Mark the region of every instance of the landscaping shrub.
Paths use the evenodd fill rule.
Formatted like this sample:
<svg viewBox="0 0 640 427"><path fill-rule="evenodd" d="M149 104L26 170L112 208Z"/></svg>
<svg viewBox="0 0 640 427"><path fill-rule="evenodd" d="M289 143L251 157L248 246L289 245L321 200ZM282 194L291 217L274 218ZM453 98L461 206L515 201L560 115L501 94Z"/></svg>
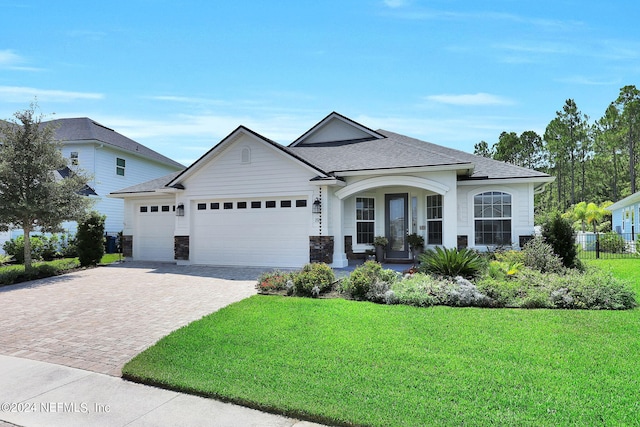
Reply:
<svg viewBox="0 0 640 427"><path fill-rule="evenodd" d="M7 241L3 246L5 253L12 256L17 264L24 264L24 236L19 236L14 239ZM33 261L43 260L44 244L43 240L47 237L34 235L30 236L31 248L31 255Z"/></svg>
<svg viewBox="0 0 640 427"><path fill-rule="evenodd" d="M436 305L461 306L494 306L495 302L490 298L484 294L473 284L467 280L459 276L454 280L439 278L422 273L417 273L412 276L399 281L392 285L393 298L395 303L424 307Z"/></svg>
<svg viewBox="0 0 640 427"><path fill-rule="evenodd" d="M60 256L59 247L59 240L58 235L54 234L50 236L39 236L42 242L41 255L41 259L46 261L50 261Z"/></svg>
<svg viewBox="0 0 640 427"><path fill-rule="evenodd" d="M75 259L62 259L44 263L40 263L34 264L32 270L26 273L23 265L16 265L4 267L0 270L0 285L9 285L26 281L49 277L61 274L79 267L79 262Z"/></svg>
<svg viewBox="0 0 640 427"><path fill-rule="evenodd" d="M284 272L277 270L269 272L266 272L260 275L256 287L258 291L263 292L278 291L287 290L287 284L293 281L294 274L291 272Z"/></svg>
<svg viewBox="0 0 640 427"><path fill-rule="evenodd" d="M75 236L68 234L61 234L59 237L59 250L61 257L66 258L74 258L78 256L77 251L77 244Z"/></svg>
<svg viewBox="0 0 640 427"><path fill-rule="evenodd" d="M483 259L475 252L466 248L459 250L456 248L444 248L436 247L435 251L431 249L420 255L419 258L421 263L419 268L421 272L436 274L452 278L459 276L466 278L472 278L478 275L483 269Z"/></svg>
<svg viewBox="0 0 640 427"><path fill-rule="evenodd" d="M7 264L13 261L14 259L12 255L10 255L0 254L0 266Z"/></svg>
<svg viewBox="0 0 640 427"><path fill-rule="evenodd" d="M383 298L385 293L389 290L389 286L397 280L397 273L389 269L383 269L380 263L373 261L368 261L359 266L346 278L342 281L342 291L347 294L352 298L360 300L370 300L380 302Z"/></svg>
<svg viewBox="0 0 640 427"><path fill-rule="evenodd" d="M104 227L106 216L100 214L97 212L93 211L78 224L78 229L76 237L77 241L77 251L81 266L97 265L104 254Z"/></svg>
<svg viewBox="0 0 640 427"><path fill-rule="evenodd" d="M610 253L624 253L626 249L626 243L623 237L618 234L614 232L610 232L599 235L600 247L600 251Z"/></svg>
<svg viewBox="0 0 640 427"><path fill-rule="evenodd" d="M557 308L586 309L602 309L617 310L634 308L637 304L634 291L623 282L615 278L611 273L596 269L592 269L582 274L573 272L567 275L563 284L559 280L550 295L550 300Z"/></svg>
<svg viewBox="0 0 640 427"><path fill-rule="evenodd" d="M438 279L432 276L421 273L417 273L412 276L404 279L393 284L391 289L393 292L393 298L396 303L400 304L424 307L443 304L445 299L442 294L441 288L445 286L443 279Z"/></svg>
<svg viewBox="0 0 640 427"><path fill-rule="evenodd" d="M561 217L558 212L554 216L546 220L542 227L542 235L545 241L553 248L553 252L560 257L564 266L568 268L574 268L579 267L579 261L577 257L577 251L575 243L576 233L570 221Z"/></svg>
<svg viewBox="0 0 640 427"><path fill-rule="evenodd" d="M538 236L526 243L522 251L524 261L524 265L533 269L537 270L542 273L563 273L565 268L560 258L555 254L551 245L545 242L543 238Z"/></svg>
<svg viewBox="0 0 640 427"><path fill-rule="evenodd" d="M487 307L495 306L495 302L490 297L479 291L476 285L461 277L457 276L452 286L448 286L444 289L447 296L446 305L466 307L470 306Z"/></svg>
<svg viewBox="0 0 640 427"><path fill-rule="evenodd" d="M583 272L574 269L564 270L563 274L551 273L542 273L537 270L526 268L521 271L511 280L501 280L487 276L478 281L478 289L497 302L498 306L529 308L605 309L629 309L636 306L635 294L629 286L607 273L600 270L590 270Z"/></svg>
<svg viewBox="0 0 640 427"><path fill-rule="evenodd" d="M304 266L301 271L294 274L293 281L295 293L300 296L317 296L321 293L330 290L333 284L336 280L333 270L326 263L309 263Z"/></svg>
<svg viewBox="0 0 640 427"><path fill-rule="evenodd" d="M505 251L500 251L494 253L495 260L508 264L518 264L516 263L525 264L525 255L523 251L519 250L509 250Z"/></svg>

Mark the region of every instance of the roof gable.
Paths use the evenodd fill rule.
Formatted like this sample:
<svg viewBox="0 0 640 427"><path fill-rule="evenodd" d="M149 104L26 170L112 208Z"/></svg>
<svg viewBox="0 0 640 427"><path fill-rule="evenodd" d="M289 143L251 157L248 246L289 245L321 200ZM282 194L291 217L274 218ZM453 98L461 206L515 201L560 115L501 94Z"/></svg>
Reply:
<svg viewBox="0 0 640 427"><path fill-rule="evenodd" d="M332 112L309 130L293 142L289 147L294 147L307 145L335 143L343 143L347 141L355 141L370 140L384 138L384 136L350 119L335 112Z"/></svg>
<svg viewBox="0 0 640 427"><path fill-rule="evenodd" d="M236 142L240 140L243 135L249 136L251 138L264 144L271 149L276 151L282 155L287 157L320 175L326 178L327 174L309 161L299 156L287 148L243 126L239 126L225 138L197 160L190 166L179 174L166 185L169 187L176 187L203 168Z"/></svg>

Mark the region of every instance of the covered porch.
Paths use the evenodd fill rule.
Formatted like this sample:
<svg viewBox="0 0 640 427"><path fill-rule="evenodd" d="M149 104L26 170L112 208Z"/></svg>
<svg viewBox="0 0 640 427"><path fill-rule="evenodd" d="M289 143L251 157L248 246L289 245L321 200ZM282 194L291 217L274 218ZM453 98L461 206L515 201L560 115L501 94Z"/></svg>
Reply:
<svg viewBox="0 0 640 427"><path fill-rule="evenodd" d="M434 177L414 176L380 176L354 180L341 188L334 190L328 188L328 198L329 234L334 236L333 267L345 268L375 252L374 239L381 236L386 238L388 243L384 248L384 262L401 265L407 269L413 261L413 255L407 237L413 233L424 238L425 248L440 246L451 247L457 245L457 199L455 191L455 173L439 174L437 181Z"/></svg>

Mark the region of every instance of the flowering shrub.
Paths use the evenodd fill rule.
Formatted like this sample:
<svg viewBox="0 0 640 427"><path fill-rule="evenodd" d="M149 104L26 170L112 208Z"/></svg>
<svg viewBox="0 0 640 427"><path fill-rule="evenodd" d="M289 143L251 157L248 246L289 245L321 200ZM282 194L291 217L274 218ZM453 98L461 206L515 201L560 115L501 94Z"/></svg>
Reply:
<svg viewBox="0 0 640 427"><path fill-rule="evenodd" d="M259 292L269 292L287 290L287 282L292 280L293 276L293 272L284 272L277 270L269 272L266 272L260 275L256 287Z"/></svg>

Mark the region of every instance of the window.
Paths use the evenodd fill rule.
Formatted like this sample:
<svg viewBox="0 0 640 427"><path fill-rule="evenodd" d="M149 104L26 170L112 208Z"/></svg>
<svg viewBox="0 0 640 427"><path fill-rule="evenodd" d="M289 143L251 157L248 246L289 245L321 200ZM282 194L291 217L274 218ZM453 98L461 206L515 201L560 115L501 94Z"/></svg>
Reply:
<svg viewBox="0 0 640 427"><path fill-rule="evenodd" d="M71 152L70 154L70 158L71 164L72 166L76 166L80 163L79 162L78 152Z"/></svg>
<svg viewBox="0 0 640 427"><path fill-rule="evenodd" d="M149 212L148 211L148 207L146 206L141 206L140 208L140 212L143 213Z"/></svg>
<svg viewBox="0 0 640 427"><path fill-rule="evenodd" d="M265 206L266 204L266 208L275 208L276 206L276 202L274 201L266 201Z"/></svg>
<svg viewBox="0 0 640 427"><path fill-rule="evenodd" d="M197 210L206 210L206 203L198 203L197 206Z"/></svg>
<svg viewBox="0 0 640 427"><path fill-rule="evenodd" d="M169 212L170 210L170 206L168 205L163 205L161 208L162 212Z"/></svg>
<svg viewBox="0 0 640 427"><path fill-rule="evenodd" d="M427 244L432 245L442 245L442 225L443 222L442 195L431 195L427 197L427 209L426 213L427 223Z"/></svg>
<svg viewBox="0 0 640 427"><path fill-rule="evenodd" d="M475 245L511 245L511 227L512 205L512 199L510 194L501 192L486 192L474 196L474 205Z"/></svg>
<svg viewBox="0 0 640 427"><path fill-rule="evenodd" d="M247 202L237 202L237 208L240 209L246 209L247 207Z"/></svg>
<svg viewBox="0 0 640 427"><path fill-rule="evenodd" d="M251 204L251 208L253 209L257 208L261 208L262 204L261 201L252 201Z"/></svg>
<svg viewBox="0 0 640 427"><path fill-rule="evenodd" d="M293 205L292 204L291 200L282 200L280 203L280 207L283 208L289 208Z"/></svg>
<svg viewBox="0 0 640 427"><path fill-rule="evenodd" d="M233 203L231 202L224 202L223 205L223 209L233 209Z"/></svg>
<svg viewBox="0 0 640 427"><path fill-rule="evenodd" d="M296 200L296 207L306 207L307 205L307 200L305 199L298 199L300 200Z"/></svg>
<svg viewBox="0 0 640 427"><path fill-rule="evenodd" d="M126 163L125 159L120 158L116 158L116 174L120 176L125 176L125 171Z"/></svg>
<svg viewBox="0 0 640 427"><path fill-rule="evenodd" d="M210 209L215 210L219 210L220 206L221 205L217 202L214 202L210 204Z"/></svg>
<svg viewBox="0 0 640 427"><path fill-rule="evenodd" d="M357 244L373 244L375 228L375 202L374 198L356 197L356 239Z"/></svg>
<svg viewBox="0 0 640 427"><path fill-rule="evenodd" d="M158 212L158 206L151 206L150 209L151 212Z"/></svg>

